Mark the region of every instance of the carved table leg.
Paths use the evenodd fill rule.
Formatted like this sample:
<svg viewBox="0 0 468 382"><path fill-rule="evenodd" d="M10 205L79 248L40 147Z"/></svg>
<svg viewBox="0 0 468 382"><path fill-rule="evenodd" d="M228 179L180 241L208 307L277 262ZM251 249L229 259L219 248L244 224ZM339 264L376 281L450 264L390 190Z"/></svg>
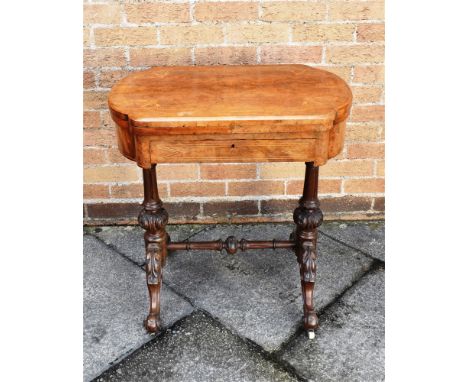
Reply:
<svg viewBox="0 0 468 382"><path fill-rule="evenodd" d="M296 254L300 269L304 314L304 327L311 339L315 336L314 330L318 327L318 318L314 309L313 294L316 275L317 241L317 228L322 222L323 216L317 196L318 192L318 182L319 168L313 166L313 162L306 162L306 168L303 195L299 202L299 206L295 209L293 217L296 225L296 229L293 235L296 242Z"/></svg>
<svg viewBox="0 0 468 382"><path fill-rule="evenodd" d="M156 165L152 165L151 169L143 169L144 191L144 197L143 208L139 215L138 220L141 227L145 229L146 264L145 267L150 300L150 306L149 313L145 321L145 326L148 331L154 333L158 332L160 328L160 291L162 283L162 267L164 266L167 249L167 234L165 229L168 219L168 215L162 204L158 194L156 174Z"/></svg>

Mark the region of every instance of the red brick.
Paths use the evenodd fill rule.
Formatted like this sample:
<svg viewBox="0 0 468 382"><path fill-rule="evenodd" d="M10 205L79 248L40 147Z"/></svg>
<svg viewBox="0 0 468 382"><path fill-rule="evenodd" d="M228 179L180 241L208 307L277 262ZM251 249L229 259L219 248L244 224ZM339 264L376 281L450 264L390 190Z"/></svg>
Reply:
<svg viewBox="0 0 468 382"><path fill-rule="evenodd" d="M374 198L374 203L373 210L375 211L384 212L385 210L385 197L378 197Z"/></svg>
<svg viewBox="0 0 468 382"><path fill-rule="evenodd" d="M83 153L83 162L85 165L94 164L104 164L107 162L106 157L106 152L104 149L98 148L84 148Z"/></svg>
<svg viewBox="0 0 468 382"><path fill-rule="evenodd" d="M369 65L367 66L356 66L354 69L354 75L353 82L356 83L379 84L384 84L384 67L381 65Z"/></svg>
<svg viewBox="0 0 468 382"><path fill-rule="evenodd" d="M164 164L157 166L157 174L158 180L183 180L198 179L198 164Z"/></svg>
<svg viewBox="0 0 468 382"><path fill-rule="evenodd" d="M322 194L340 193L341 189L341 179L320 179L319 184L319 193ZM292 180L287 182L286 193L288 195L302 195L303 190L304 182L303 180Z"/></svg>
<svg viewBox="0 0 468 382"><path fill-rule="evenodd" d="M306 42L320 42L320 43L332 41L353 41L354 32L356 27L352 24L299 24L293 26L293 41Z"/></svg>
<svg viewBox="0 0 468 382"><path fill-rule="evenodd" d="M282 199L278 200L279 199L272 199L268 200L262 200L260 203L260 213L263 215L291 214L292 214L294 210L298 205L298 200L294 199L290 199L286 200Z"/></svg>
<svg viewBox="0 0 468 382"><path fill-rule="evenodd" d="M143 197L143 185L139 183L134 184L121 184L111 185L111 197L121 199L130 198L139 198ZM158 191L161 187L158 184Z"/></svg>
<svg viewBox="0 0 468 382"><path fill-rule="evenodd" d="M374 165L372 160L352 160L344 161L330 160L326 165L321 167L320 171L320 175L324 177L330 177L353 176L371 176L373 173L373 167Z"/></svg>
<svg viewBox="0 0 468 382"><path fill-rule="evenodd" d="M351 122L364 122L383 121L385 116L385 107L382 105L371 105L369 106L353 106L351 110L351 116L349 120Z"/></svg>
<svg viewBox="0 0 468 382"><path fill-rule="evenodd" d="M99 48L95 49L84 49L83 54L83 63L84 67L90 68L101 67L117 67L126 65L126 61L125 52L123 48Z"/></svg>
<svg viewBox="0 0 468 382"><path fill-rule="evenodd" d="M201 164L200 166L201 178L210 180L233 179L256 179L256 164Z"/></svg>
<svg viewBox="0 0 468 382"><path fill-rule="evenodd" d="M385 37L385 28L384 24L362 24L357 26L357 41L362 42L367 42L384 41Z"/></svg>
<svg viewBox="0 0 468 382"><path fill-rule="evenodd" d="M327 46L326 55L327 62L334 64L348 64L371 63L384 63L384 46L375 44L352 44L354 45L336 46Z"/></svg>
<svg viewBox="0 0 468 382"><path fill-rule="evenodd" d="M90 46L91 42L90 28L83 28L83 46L86 47Z"/></svg>
<svg viewBox="0 0 468 382"><path fill-rule="evenodd" d="M96 81L95 74L92 72L84 72L83 75L83 88L86 89L91 89L96 87Z"/></svg>
<svg viewBox="0 0 468 382"><path fill-rule="evenodd" d="M120 13L119 4L84 4L83 16L84 24L116 24L120 23Z"/></svg>
<svg viewBox="0 0 468 382"><path fill-rule="evenodd" d="M184 65L190 65L192 62L191 48L130 48L130 66L161 66Z"/></svg>
<svg viewBox="0 0 468 382"><path fill-rule="evenodd" d="M194 16L195 20L200 21L222 21L226 22L256 20L258 16L258 3L254 2L196 2Z"/></svg>
<svg viewBox="0 0 468 382"><path fill-rule="evenodd" d="M354 212L366 212L371 209L372 198L359 196L345 196L341 197L336 197L320 198L321 208L325 215L329 213ZM297 200L280 200L273 199L269 200L261 200L260 214L265 215L292 214L292 213L298 204Z"/></svg>
<svg viewBox="0 0 468 382"><path fill-rule="evenodd" d="M157 43L156 34L156 28L151 26L152 27L128 27L122 28L118 27L112 28L95 28L94 33L95 45L108 47L111 46L123 46L127 45L131 46L154 45Z"/></svg>
<svg viewBox="0 0 468 382"><path fill-rule="evenodd" d="M218 25L196 24L194 25L180 25L162 26L160 29L160 43L163 44L185 45L222 43L224 39L222 27Z"/></svg>
<svg viewBox="0 0 468 382"><path fill-rule="evenodd" d="M259 177L263 179L286 179L295 178L303 180L305 175L305 168L304 163L294 162L275 162L273 163L264 163L260 164L259 169Z"/></svg>
<svg viewBox="0 0 468 382"><path fill-rule="evenodd" d="M254 200L243 200L241 201L216 201L208 202L203 204L203 210L204 216L213 217L213 218L220 217L229 217L239 215L258 215L258 202Z"/></svg>
<svg viewBox="0 0 468 382"><path fill-rule="evenodd" d="M107 101L108 97L108 91L85 91L83 95L84 110L108 109Z"/></svg>
<svg viewBox="0 0 468 382"><path fill-rule="evenodd" d="M83 195L84 199L99 199L108 198L110 197L109 192L109 186L107 185L88 184L84 184L83 187Z"/></svg>
<svg viewBox="0 0 468 382"><path fill-rule="evenodd" d="M100 112L96 111L84 111L83 114L83 124L84 128L99 128L100 126Z"/></svg>
<svg viewBox="0 0 468 382"><path fill-rule="evenodd" d="M100 72L99 81L99 86L102 88L112 88L113 85L121 79L128 75L128 72L124 70L120 70L112 71L104 70Z"/></svg>
<svg viewBox="0 0 468 382"><path fill-rule="evenodd" d="M351 67L349 66L323 66L317 65L313 67L315 67L335 74L347 82L350 82L351 74Z"/></svg>
<svg viewBox="0 0 468 382"><path fill-rule="evenodd" d="M111 185L111 194L112 198L124 199L127 198L143 198L144 194L144 189L142 183L133 183L131 184L121 184ZM158 182L158 192L161 199L167 198L168 194L168 187L166 183Z"/></svg>
<svg viewBox="0 0 468 382"><path fill-rule="evenodd" d="M90 203L85 205L90 221L94 220L95 221L100 219L104 222L107 221L116 222L123 221L128 224L129 218L135 225L137 222L137 217L142 208L141 203ZM182 202L176 203L164 203L165 208L172 219L180 218L192 220L196 220L198 215L200 214L200 203Z"/></svg>
<svg viewBox="0 0 468 382"><path fill-rule="evenodd" d="M84 146L104 146L108 147L117 145L116 135L114 130L100 129L90 129L83 132L83 136Z"/></svg>
<svg viewBox="0 0 468 382"><path fill-rule="evenodd" d="M139 178L136 166L98 166L94 167L84 168L84 183L92 183L115 182L128 182L137 181Z"/></svg>
<svg viewBox="0 0 468 382"><path fill-rule="evenodd" d="M376 162L376 176L380 176L383 177L385 176L385 160L379 160L377 161Z"/></svg>
<svg viewBox="0 0 468 382"><path fill-rule="evenodd" d="M354 104L367 103L376 103L381 101L383 91L382 87L376 86L353 86L352 89L353 96L353 100Z"/></svg>
<svg viewBox="0 0 468 382"><path fill-rule="evenodd" d="M256 63L256 47L207 47L205 48L195 48L195 63L198 65L231 65L252 64Z"/></svg>
<svg viewBox="0 0 468 382"><path fill-rule="evenodd" d="M284 194L284 181L247 181L243 182L228 182L228 195L237 196L260 195L280 195Z"/></svg>
<svg viewBox="0 0 468 382"><path fill-rule="evenodd" d="M322 2L298 1L279 2L266 2L261 4L262 9L261 16L261 20L270 21L281 21L285 22L298 21L311 21L324 20L326 16L326 4Z"/></svg>
<svg viewBox="0 0 468 382"><path fill-rule="evenodd" d="M317 63L321 62L322 54L322 46L262 46L260 55L261 63L273 64L276 63Z"/></svg>
<svg viewBox="0 0 468 382"><path fill-rule="evenodd" d="M241 43L262 43L287 42L289 37L289 24L275 24L231 24L226 27L226 38L228 42Z"/></svg>
<svg viewBox="0 0 468 382"><path fill-rule="evenodd" d="M330 213L351 212L362 212L367 211L371 209L372 198L368 197L352 196L345 196L343 197L325 198L321 198L321 208L324 214Z"/></svg>
<svg viewBox="0 0 468 382"><path fill-rule="evenodd" d="M198 197L221 196L225 196L225 186L224 182L189 182L187 183L172 183L170 186L170 193L171 197Z"/></svg>
<svg viewBox="0 0 468 382"><path fill-rule="evenodd" d="M385 184L384 179L348 179L344 181L344 192L349 193L381 193L385 191Z"/></svg>
<svg viewBox="0 0 468 382"><path fill-rule="evenodd" d="M348 158L353 159L358 159L377 158L379 159L384 157L385 146L381 143L358 143L354 144L349 144L347 150L347 154Z"/></svg>
<svg viewBox="0 0 468 382"><path fill-rule="evenodd" d="M124 163L131 164L135 164L135 162L128 159L121 154L118 148L109 148L107 149L108 157L108 162L111 164L119 164Z"/></svg>
<svg viewBox="0 0 468 382"><path fill-rule="evenodd" d="M348 123L346 127L345 138L346 142L363 141L374 141L378 140L380 136L379 132L381 128L380 124L355 123Z"/></svg>
<svg viewBox="0 0 468 382"><path fill-rule="evenodd" d="M329 20L336 20L384 20L384 1L335 1L329 3Z"/></svg>
<svg viewBox="0 0 468 382"><path fill-rule="evenodd" d="M114 130L116 127L116 125L114 121L113 121L109 112L107 109L100 112L101 118L101 127L104 129L110 129Z"/></svg>
<svg viewBox="0 0 468 382"><path fill-rule="evenodd" d="M190 21L189 14L189 2L181 3L159 2L154 3L146 2L137 4L126 4L124 9L125 9L128 23L160 23L169 22L173 23L180 22L186 22Z"/></svg>

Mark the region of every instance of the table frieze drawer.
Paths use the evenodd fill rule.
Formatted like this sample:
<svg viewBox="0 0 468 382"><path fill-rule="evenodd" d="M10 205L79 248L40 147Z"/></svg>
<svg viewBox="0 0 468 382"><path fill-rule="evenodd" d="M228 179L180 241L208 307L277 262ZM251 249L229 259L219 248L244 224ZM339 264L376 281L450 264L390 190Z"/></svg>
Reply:
<svg viewBox="0 0 468 382"><path fill-rule="evenodd" d="M151 162L154 163L227 162L282 161L308 161L316 158L317 139L290 139L286 140L274 139L252 139L248 140L236 139L223 141L215 140L194 141L186 140L153 140L150 145L151 149Z"/></svg>

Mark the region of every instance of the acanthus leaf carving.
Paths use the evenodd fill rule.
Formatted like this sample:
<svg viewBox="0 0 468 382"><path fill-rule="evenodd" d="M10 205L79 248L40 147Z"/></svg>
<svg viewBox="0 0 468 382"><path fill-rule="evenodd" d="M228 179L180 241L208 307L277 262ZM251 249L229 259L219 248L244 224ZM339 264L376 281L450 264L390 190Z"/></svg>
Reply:
<svg viewBox="0 0 468 382"><path fill-rule="evenodd" d="M168 221L168 213L164 208L160 207L155 209L151 209L143 208L138 217L138 221L140 226L147 231L152 233L156 233L163 230Z"/></svg>
<svg viewBox="0 0 468 382"><path fill-rule="evenodd" d="M149 242L146 247L146 265L147 283L151 285L158 285L161 281L162 259L162 251L163 249L160 243L156 242Z"/></svg>
<svg viewBox="0 0 468 382"><path fill-rule="evenodd" d="M323 221L323 214L319 207L315 206L312 208L308 208L302 205L295 209L293 216L294 221L300 230L306 231L310 231L320 226Z"/></svg>

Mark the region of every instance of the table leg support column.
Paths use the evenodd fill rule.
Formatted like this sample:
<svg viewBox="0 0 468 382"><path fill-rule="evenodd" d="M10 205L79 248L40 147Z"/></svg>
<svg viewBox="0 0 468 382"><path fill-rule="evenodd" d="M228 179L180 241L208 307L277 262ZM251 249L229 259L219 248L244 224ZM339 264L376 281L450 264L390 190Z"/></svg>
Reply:
<svg viewBox="0 0 468 382"><path fill-rule="evenodd" d="M301 282L303 298L304 318L304 328L311 339L315 336L314 331L318 326L318 318L314 308L313 296L316 274L317 244L317 227L322 223L323 217L318 198L318 182L319 168L314 166L312 162L306 162L306 169L303 195L299 202L299 206L295 209L293 217L296 225L296 229L293 235L296 242L296 254L300 269Z"/></svg>
<svg viewBox="0 0 468 382"><path fill-rule="evenodd" d="M146 258L145 268L150 301L150 306L149 313L145 321L146 330L152 333L158 332L161 326L160 321L160 291L162 283L162 268L164 264L167 253L167 235L165 228L168 221L168 215L162 204L158 194L156 174L156 165L152 165L151 169L143 169L144 191L144 197L143 208L139 215L138 220L140 225L145 231L144 240L145 238Z"/></svg>

